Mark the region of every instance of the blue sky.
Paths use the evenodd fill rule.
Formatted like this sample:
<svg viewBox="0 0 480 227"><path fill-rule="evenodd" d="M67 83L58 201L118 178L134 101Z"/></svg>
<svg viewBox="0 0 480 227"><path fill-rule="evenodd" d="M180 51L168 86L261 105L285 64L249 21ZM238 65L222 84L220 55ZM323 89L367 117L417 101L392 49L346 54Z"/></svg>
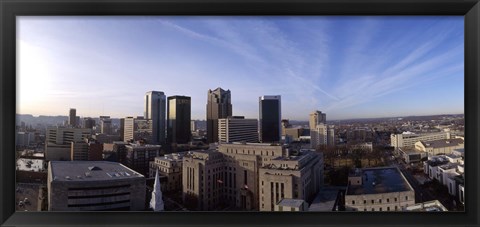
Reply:
<svg viewBox="0 0 480 227"><path fill-rule="evenodd" d="M109 115L113 117L138 116L143 115L143 97L145 92L153 90L165 92L167 96L186 95L192 97L192 119L204 119L207 99L207 90L219 87L230 90L232 95L233 114L254 118L258 118L258 97L264 95L282 95L282 118L304 121L313 110L325 111L328 120L355 118L464 113L464 25L462 16L412 16L406 17L378 16L362 17L358 16L264 17L183 17L17 17L17 113L39 115L67 115L69 108L77 108L77 116L90 116Z"/></svg>

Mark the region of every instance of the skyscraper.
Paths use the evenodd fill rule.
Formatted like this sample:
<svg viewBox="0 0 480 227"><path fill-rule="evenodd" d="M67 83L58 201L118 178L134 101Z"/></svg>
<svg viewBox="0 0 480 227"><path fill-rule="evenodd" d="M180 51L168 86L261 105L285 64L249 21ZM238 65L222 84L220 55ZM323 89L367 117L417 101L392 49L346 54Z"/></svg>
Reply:
<svg viewBox="0 0 480 227"><path fill-rule="evenodd" d="M93 129L93 128L95 125L95 120L89 117L85 118L84 117L83 127L86 128Z"/></svg>
<svg viewBox="0 0 480 227"><path fill-rule="evenodd" d="M258 142L258 123L257 119L246 119L242 116L231 116L233 117L223 118L219 119L218 131L219 139L219 143L241 142L256 143Z"/></svg>
<svg viewBox="0 0 480 227"><path fill-rule="evenodd" d="M316 110L310 114L309 124L310 130L315 130L316 126L321 123L326 124L326 114L321 112L321 111Z"/></svg>
<svg viewBox="0 0 480 227"><path fill-rule="evenodd" d="M259 117L260 125L259 123L260 141L263 143L268 143L279 142L281 139L281 95L276 95L274 96L263 96L259 97Z"/></svg>
<svg viewBox="0 0 480 227"><path fill-rule="evenodd" d="M77 125L76 118L77 120L76 115L76 109L74 108L70 108L69 115L69 119L68 124L73 127L74 127Z"/></svg>
<svg viewBox="0 0 480 227"><path fill-rule="evenodd" d="M110 135L112 133L111 126L111 121L110 116L100 116L100 121L101 133L104 134Z"/></svg>
<svg viewBox="0 0 480 227"><path fill-rule="evenodd" d="M221 88L216 88L218 89L208 91L207 114L207 142L210 143L218 142L218 119L222 118L226 118L232 116L232 112L231 95L230 90L225 91Z"/></svg>
<svg viewBox="0 0 480 227"><path fill-rule="evenodd" d="M145 94L145 109L144 114L145 118L152 120L152 144L165 144L165 132L166 126L165 128L166 108L166 97L164 93L159 91L150 91Z"/></svg>
<svg viewBox="0 0 480 227"><path fill-rule="evenodd" d="M177 143L182 144L190 142L191 134L190 124L191 122L191 98L186 96L172 96L167 98L167 139L168 143Z"/></svg>
<svg viewBox="0 0 480 227"><path fill-rule="evenodd" d="M326 123L326 114L321 112L321 111L316 110L310 114L310 118L309 122L311 139L311 148L315 149L320 145L327 145L331 146L335 144L335 131L333 127L334 126L328 125Z"/></svg>

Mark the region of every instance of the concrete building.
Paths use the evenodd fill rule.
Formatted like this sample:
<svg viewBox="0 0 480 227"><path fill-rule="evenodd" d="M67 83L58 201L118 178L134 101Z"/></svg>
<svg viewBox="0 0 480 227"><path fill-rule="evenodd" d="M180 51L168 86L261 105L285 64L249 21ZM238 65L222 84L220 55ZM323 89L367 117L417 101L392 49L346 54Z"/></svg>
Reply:
<svg viewBox="0 0 480 227"><path fill-rule="evenodd" d="M275 95L273 96L263 96L259 97L259 138L260 142L265 143L279 143L281 140L281 95Z"/></svg>
<svg viewBox="0 0 480 227"><path fill-rule="evenodd" d="M335 132L334 127L326 124L326 114L321 112L317 110L310 114L309 124L310 128L310 136L311 148L314 149L321 145L326 145L330 146L335 144Z"/></svg>
<svg viewBox="0 0 480 227"><path fill-rule="evenodd" d="M427 153L422 151L417 150L409 147L405 147L403 148L398 148L397 151L401 158L408 164L412 163L416 163L421 162L422 159L426 157L427 157Z"/></svg>
<svg viewBox="0 0 480 227"><path fill-rule="evenodd" d="M445 139L450 139L450 134L449 132L427 133L421 134L417 134L409 132L404 132L401 134L392 134L390 140L391 138L391 146L395 148L404 147L414 147L416 142L422 141L426 142Z"/></svg>
<svg viewBox="0 0 480 227"><path fill-rule="evenodd" d="M303 134L304 129L302 128L304 127L291 127L289 128L285 128L284 131L284 135L285 137L289 137L292 141L296 141L300 140L300 138Z"/></svg>
<svg viewBox="0 0 480 227"><path fill-rule="evenodd" d="M206 115L207 123L207 143L213 143L218 142L218 119L225 118L232 116L231 91L229 90L226 91L221 88L216 88L218 89L208 91L208 100L206 108L207 116Z"/></svg>
<svg viewBox="0 0 480 227"><path fill-rule="evenodd" d="M308 211L308 202L307 204L304 200L292 199L283 199L275 205L275 210L273 211Z"/></svg>
<svg viewBox="0 0 480 227"><path fill-rule="evenodd" d="M397 167L380 167L378 168L369 168L360 170L358 169L349 176L347 189L345 195L345 207L347 211L402 211L407 207L415 204L415 191Z"/></svg>
<svg viewBox="0 0 480 227"><path fill-rule="evenodd" d="M16 132L16 138L15 136L16 146L19 147L26 147L35 142L35 133L33 132Z"/></svg>
<svg viewBox="0 0 480 227"><path fill-rule="evenodd" d="M124 130L123 141L125 142L129 142L143 140L147 143L151 143L152 144L154 143L153 134L153 120L149 119L145 119L142 117L132 118L134 117L128 117L124 118Z"/></svg>
<svg viewBox="0 0 480 227"><path fill-rule="evenodd" d="M310 129L315 129L318 124L326 124L326 113L321 113L323 112L317 110L313 112L310 115L309 121L309 125Z"/></svg>
<svg viewBox="0 0 480 227"><path fill-rule="evenodd" d="M69 116L68 123L71 127L75 127L77 126L76 117L76 109L72 108L70 108L69 112Z"/></svg>
<svg viewBox="0 0 480 227"><path fill-rule="evenodd" d="M183 156L185 155L185 151L180 153L176 153L166 154L163 156L155 157L154 161L150 162L149 176L152 177L155 175L158 169L160 175L166 177L166 183L163 183L161 186L162 191L182 191L182 168Z"/></svg>
<svg viewBox="0 0 480 227"><path fill-rule="evenodd" d="M155 156L156 157L160 156L161 145L150 145L148 144L144 145L140 144L136 144L130 143L132 144L125 145L126 151L126 166L136 171L145 176L149 175L149 166L150 162L155 160Z"/></svg>
<svg viewBox="0 0 480 227"><path fill-rule="evenodd" d="M199 210L213 210L225 202L225 198L222 192L224 189L222 177L225 163L222 154L214 150L207 150L203 151L189 151L183 158L182 174L183 192L183 200L185 205L193 207Z"/></svg>
<svg viewBox="0 0 480 227"><path fill-rule="evenodd" d="M323 185L323 157L312 150L302 150L298 152L291 152L287 148L285 156L280 156L270 160L264 161L259 169L259 199L260 211L275 211L275 206L283 199L299 199L307 201L312 201L317 193Z"/></svg>
<svg viewBox="0 0 480 227"><path fill-rule="evenodd" d="M183 185L184 199L187 203L196 205L197 209L204 210L214 210L220 207L234 207L241 210L250 210L273 211L277 203L282 199L293 199L312 200L323 183L323 156L316 152L305 150L292 152L280 145L276 145L261 143L225 143L218 145L218 150L196 151L189 152L183 159Z"/></svg>
<svg viewBox="0 0 480 227"><path fill-rule="evenodd" d="M80 142L87 138L91 137L92 129L80 128L69 128L55 127L47 128L45 146L45 156L46 160L71 160L71 142Z"/></svg>
<svg viewBox="0 0 480 227"><path fill-rule="evenodd" d="M427 156L433 156L441 154L451 154L453 150L464 148L464 140L462 139L440 139L442 140L423 141L419 141L415 143L415 149L425 152L429 155Z"/></svg>
<svg viewBox="0 0 480 227"><path fill-rule="evenodd" d="M431 212L448 211L448 209L444 207L442 203L440 201L436 200L431 200L433 201L422 202L424 203L419 203L409 206L408 205L405 209L405 211L412 211L427 212Z"/></svg>
<svg viewBox="0 0 480 227"><path fill-rule="evenodd" d="M165 135L166 127L165 123L166 119L166 97L164 93L159 91L150 91L145 93L145 106L144 115L145 119L150 119L152 122L152 144L165 144L166 134Z"/></svg>
<svg viewBox="0 0 480 227"><path fill-rule="evenodd" d="M168 97L167 104L167 139L168 143L185 144L191 141L191 131L190 127L191 119L191 98L186 96L172 96Z"/></svg>
<svg viewBox="0 0 480 227"><path fill-rule="evenodd" d="M70 160L75 161L84 161L88 160L88 144L84 141L78 141L76 142L71 142L71 147L70 156L71 154Z"/></svg>
<svg viewBox="0 0 480 227"><path fill-rule="evenodd" d="M255 119L246 119L242 116L234 116L230 117L218 119L218 136L219 136L218 140L220 143L239 142L258 143L258 121Z"/></svg>
<svg viewBox="0 0 480 227"><path fill-rule="evenodd" d="M96 126L96 124L95 120L89 117L85 117L87 118L84 118L83 124L83 128L86 128L93 129L94 126Z"/></svg>
<svg viewBox="0 0 480 227"><path fill-rule="evenodd" d="M111 121L110 116L100 116L100 125L101 133L104 134L108 135L112 134L112 119Z"/></svg>
<svg viewBox="0 0 480 227"><path fill-rule="evenodd" d="M99 161L103 160L102 155L103 147L103 143L100 143L95 140L91 139L84 139L83 141L71 142L71 159L69 160L76 161Z"/></svg>
<svg viewBox="0 0 480 227"><path fill-rule="evenodd" d="M144 176L118 163L101 161L51 161L48 166L48 178L47 182L48 194L48 211L113 211L117 210L136 211L140 211L145 210L145 197L146 189Z"/></svg>

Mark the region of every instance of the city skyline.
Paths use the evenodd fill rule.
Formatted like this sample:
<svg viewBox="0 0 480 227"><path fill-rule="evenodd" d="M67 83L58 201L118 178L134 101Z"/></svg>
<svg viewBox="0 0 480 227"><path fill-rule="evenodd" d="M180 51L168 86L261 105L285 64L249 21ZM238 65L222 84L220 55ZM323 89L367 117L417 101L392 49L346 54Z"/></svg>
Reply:
<svg viewBox="0 0 480 227"><path fill-rule="evenodd" d="M445 114L462 114L464 107L464 71L463 16L377 17L347 17L343 16L299 17L163 17L19 17L17 43L18 62L17 113L39 115L66 115L69 108L75 108L79 117L107 115L115 118L142 116L144 93L152 90L165 92L166 96L182 95L191 97L192 119L206 119L207 90L219 87L231 91L232 115L258 118L258 97L266 95L282 95L282 119L307 120L310 113L317 109L328 114L328 120L358 118Z"/></svg>

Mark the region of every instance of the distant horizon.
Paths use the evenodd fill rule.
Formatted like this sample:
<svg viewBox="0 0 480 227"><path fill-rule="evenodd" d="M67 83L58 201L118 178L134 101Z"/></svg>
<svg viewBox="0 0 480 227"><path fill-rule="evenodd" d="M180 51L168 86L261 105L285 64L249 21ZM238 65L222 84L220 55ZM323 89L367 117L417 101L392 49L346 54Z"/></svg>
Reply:
<svg viewBox="0 0 480 227"><path fill-rule="evenodd" d="M417 117L437 116L450 115L464 115L464 113L442 113L440 114L435 114L417 115L413 115L391 116L387 116L371 117L357 118L335 119L328 119L328 115L327 117L327 121L339 121L352 120L373 119L392 118L396 118ZM70 116L66 115L38 115L17 113L17 115L30 115L34 117L38 117L42 116L49 117L64 117L68 118ZM291 119L283 118L281 119L286 119L290 121L309 121L309 119ZM128 116L122 117L110 116L110 118L115 119L119 119L127 117L139 117L137 116ZM76 115L79 117L84 118L99 118L99 116L92 117L90 116L80 116ZM190 120L199 121L206 121L206 119L193 119L193 118ZM259 119L257 118L251 118L254 119ZM234 115L232 116L236 116L238 115ZM108 116L110 115L105 115Z"/></svg>
<svg viewBox="0 0 480 227"><path fill-rule="evenodd" d="M229 16L19 16L17 22L17 112L50 116L68 112L69 108L76 108L78 116L96 116L105 115L117 118L143 116L145 93L152 90L164 92L166 96L183 95L191 97L191 119L206 119L207 90L219 87L231 91L233 115L258 119L258 97L265 95L282 95L282 119L306 119L315 109L327 114L327 120L391 117L410 115L434 115L464 112L464 16Z"/></svg>

